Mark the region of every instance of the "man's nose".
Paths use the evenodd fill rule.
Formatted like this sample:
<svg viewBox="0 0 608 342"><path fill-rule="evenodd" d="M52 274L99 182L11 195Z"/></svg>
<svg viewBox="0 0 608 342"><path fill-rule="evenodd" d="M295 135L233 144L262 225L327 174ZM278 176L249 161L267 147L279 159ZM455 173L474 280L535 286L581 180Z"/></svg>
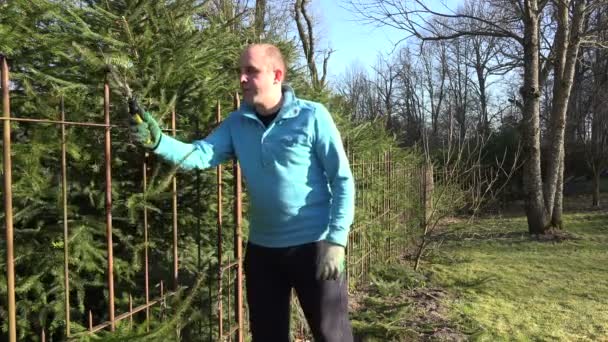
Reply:
<svg viewBox="0 0 608 342"><path fill-rule="evenodd" d="M247 82L247 78L246 74L242 73L240 76L240 83L245 83Z"/></svg>

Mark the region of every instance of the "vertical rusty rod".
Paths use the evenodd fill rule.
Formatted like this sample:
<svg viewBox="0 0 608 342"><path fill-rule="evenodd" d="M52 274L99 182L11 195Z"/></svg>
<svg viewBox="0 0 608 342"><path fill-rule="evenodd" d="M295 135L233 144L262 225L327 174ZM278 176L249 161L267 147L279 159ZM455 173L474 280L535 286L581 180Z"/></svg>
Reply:
<svg viewBox="0 0 608 342"><path fill-rule="evenodd" d="M41 342L45 342L46 340L45 330L43 329L42 328L41 335Z"/></svg>
<svg viewBox="0 0 608 342"><path fill-rule="evenodd" d="M222 227L223 223L222 214L222 204L223 200L222 195L222 165L217 165L217 193L218 197L217 214L217 243L218 265L218 336L218 340L223 341L223 328L222 285L222 278L223 274L222 269L222 251L223 253L222 245L223 241L222 234ZM216 107L216 121L218 125L221 121L221 105L218 99Z"/></svg>
<svg viewBox="0 0 608 342"><path fill-rule="evenodd" d="M109 319L111 323L111 331L115 331L115 318L114 295L113 262L112 228L112 190L111 167L111 147L110 122L110 90L107 76L104 85L104 121L107 126L105 128L105 153L106 175L106 224L107 246L107 254L108 258L107 265L109 308Z"/></svg>
<svg viewBox="0 0 608 342"><path fill-rule="evenodd" d="M225 269L225 277L227 281L226 305L227 309L227 319L225 323L228 328L229 340L231 342L233 341L233 337L230 333L232 330L232 322L233 310L230 309L234 308L232 305L232 290L231 286L236 284L236 282L233 282L232 275L232 266L227 266ZM226 261L228 265L232 265L232 258L234 253L231 255L227 253L227 259ZM236 178L237 177L233 176L235 181L236 183ZM234 218L234 212L233 215Z"/></svg>
<svg viewBox="0 0 608 342"><path fill-rule="evenodd" d="M66 337L70 337L70 298L69 293L70 289L69 284L69 241L68 222L67 199L67 172L66 131L65 124L61 123L61 136L62 140L61 147L61 161L62 183L62 197L64 238L64 300L66 323ZM65 123L65 115L64 98L62 94L60 101L61 121Z"/></svg>
<svg viewBox="0 0 608 342"><path fill-rule="evenodd" d="M89 310L88 315L89 331L92 331L93 329L93 321L92 312L93 311Z"/></svg>
<svg viewBox="0 0 608 342"><path fill-rule="evenodd" d="M387 151L385 151L386 169L386 190L387 194L386 199L386 207L385 211L388 214L387 219L388 238L387 241L387 256L388 254L387 260L391 263L393 255L392 254L392 243L391 239L392 231L392 222L391 199L391 168L390 149Z"/></svg>
<svg viewBox="0 0 608 342"><path fill-rule="evenodd" d="M366 252L368 253L366 269L366 279L369 273L369 267L375 260L377 251L376 241L368 241ZM372 198L370 202L370 210L378 226L380 224L379 220L378 209L379 206L377 198ZM376 184L380 170L379 164L377 164L377 161L372 161L371 165L370 176L374 183L374 188L378 186ZM379 192L379 186L378 189Z"/></svg>
<svg viewBox="0 0 608 342"><path fill-rule="evenodd" d="M201 265L201 216L202 210L200 200L201 202L200 181L201 171L197 170L195 175L196 197L196 206L195 210L199 213L196 220L196 227L197 235L196 233L197 249L197 269L200 273ZM197 139L200 137L199 117L195 118L195 135Z"/></svg>
<svg viewBox="0 0 608 342"><path fill-rule="evenodd" d="M177 291L178 283L178 261L179 263L178 254L178 231L177 196L177 180L174 174L172 181L172 200L173 222L173 284L173 289ZM171 114L171 126L172 134L175 138L176 134L176 113L174 107Z"/></svg>
<svg viewBox="0 0 608 342"><path fill-rule="evenodd" d="M132 315L133 309L133 303L132 296L129 292L129 299L128 303L130 316L129 314L130 328L131 330L133 327L133 313Z"/></svg>
<svg viewBox="0 0 608 342"><path fill-rule="evenodd" d="M164 284L163 280L160 280L160 294L161 312L161 319L164 319L164 309L166 306L166 301L164 289Z"/></svg>
<svg viewBox="0 0 608 342"><path fill-rule="evenodd" d="M346 259L345 276L347 283L351 283L352 270L351 269L353 259L352 255L355 249L354 240L354 234L348 234L348 244L346 250ZM354 153L348 147L348 139L346 139L345 144L347 157L350 163L355 180L355 187L358 183L357 181L358 179L357 168L355 160ZM358 234L358 225L355 220L354 229L356 234ZM354 191L357 192L357 190Z"/></svg>
<svg viewBox="0 0 608 342"><path fill-rule="evenodd" d="M199 214L196 219L196 230L197 252L197 269L199 273L202 268L201 257L201 215L202 211L201 200L201 171L197 169L195 176L196 200L196 204L195 209ZM208 315L209 322L211 322L213 314L212 295L212 285L210 281L207 289L209 297ZM201 136L200 129L200 121L198 117L195 118L195 135L197 139ZM203 330L202 321L198 320L198 332L199 336L203 336ZM212 338L212 331L211 324L208 324L209 332L208 336L210 341ZM202 309L204 302L203 297L201 296L199 305ZM208 272L211 272L211 264L209 260L208 265L209 265ZM209 273L207 278L212 279L212 273Z"/></svg>
<svg viewBox="0 0 608 342"><path fill-rule="evenodd" d="M234 254L237 264L237 282L236 280L235 303L236 307L235 313L238 326L237 341L242 342L244 341L244 333L243 329L244 325L243 306L243 272L242 268L243 264L242 259L242 196L241 171L237 161L234 162L235 198L235 225L234 240L235 247ZM234 109L237 110L240 105L239 96L237 92L234 97Z"/></svg>
<svg viewBox="0 0 608 342"><path fill-rule="evenodd" d="M14 253L13 209L12 202L12 170L11 147L11 123L7 118L3 123L3 154L4 188L4 204L5 216L6 238L6 256L7 278L8 316L9 342L16 342L16 313L15 290ZM9 75L9 71L6 56L0 55L1 63L1 78L3 109L3 117L10 118Z"/></svg>
<svg viewBox="0 0 608 342"><path fill-rule="evenodd" d="M149 320L150 316L149 303L149 260L148 251L149 247L148 236L148 223L147 200L147 169L149 154L146 152L144 156L142 171L143 175L143 186L144 206L143 210L144 232L144 281L145 285L146 323L146 331L149 331Z"/></svg>
<svg viewBox="0 0 608 342"><path fill-rule="evenodd" d="M362 198L364 212L367 214L370 211L369 206L369 192L370 186L371 176L368 171L368 166L364 158L361 158L361 165L362 175L361 179L364 180L364 184L362 190L363 193L361 194ZM365 233L365 229L361 232L362 238L361 248L363 253L367 252L366 248L368 240L367 236ZM365 271L367 263L367 256L362 259L361 274L361 278L366 280L365 275Z"/></svg>

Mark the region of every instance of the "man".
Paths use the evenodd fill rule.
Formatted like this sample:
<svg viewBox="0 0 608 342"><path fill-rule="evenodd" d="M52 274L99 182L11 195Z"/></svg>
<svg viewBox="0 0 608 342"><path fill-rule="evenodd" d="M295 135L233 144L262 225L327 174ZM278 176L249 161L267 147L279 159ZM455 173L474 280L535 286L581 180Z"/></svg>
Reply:
<svg viewBox="0 0 608 342"><path fill-rule="evenodd" d="M143 122L132 124L133 139L167 160L188 169L213 167L226 160L235 157L239 160L247 186L250 200L250 231L244 264L250 324L254 342L274 342L289 341L290 295L294 288L316 341L352 341L351 325L348 318L347 283L343 272L347 237L354 213L354 182L338 131L328 111L321 104L297 98L291 88L283 85L286 69L282 55L277 47L267 44L254 44L246 48L240 59L240 81L244 102L240 109L232 113L205 139L186 144L164 134L149 113L141 113L136 103L130 106L132 113L143 115Z"/></svg>

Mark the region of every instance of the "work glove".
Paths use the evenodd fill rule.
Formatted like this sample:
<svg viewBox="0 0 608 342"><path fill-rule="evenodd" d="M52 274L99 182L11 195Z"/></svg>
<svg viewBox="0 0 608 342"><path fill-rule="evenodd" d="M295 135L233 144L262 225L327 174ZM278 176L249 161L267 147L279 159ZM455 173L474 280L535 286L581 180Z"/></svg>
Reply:
<svg viewBox="0 0 608 342"><path fill-rule="evenodd" d="M319 268L317 274L317 279L322 280L337 280L340 276L344 270L345 266L345 247L337 244L329 243L328 244L327 248L321 256L320 261Z"/></svg>
<svg viewBox="0 0 608 342"><path fill-rule="evenodd" d="M136 98L132 98L128 101L129 107L129 111L131 118L130 122L131 138L138 144L148 149L155 149L160 142L162 132L159 125L150 114L150 113L143 110L138 103Z"/></svg>

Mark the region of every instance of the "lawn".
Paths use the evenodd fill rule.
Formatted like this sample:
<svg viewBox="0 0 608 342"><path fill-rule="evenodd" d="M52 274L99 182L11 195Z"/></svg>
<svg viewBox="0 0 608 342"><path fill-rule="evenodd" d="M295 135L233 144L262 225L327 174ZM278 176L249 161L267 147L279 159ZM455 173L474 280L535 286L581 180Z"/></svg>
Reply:
<svg viewBox="0 0 608 342"><path fill-rule="evenodd" d="M565 217L565 231L558 240L538 240L527 235L525 217L483 219L473 224L453 224L441 239L441 247L435 250L425 263L421 274L412 273L407 266L400 266L378 272L366 294L357 299L365 309L356 311L353 315L354 328L364 341L404 340L545 341L549 340L568 341L608 341L608 212L569 213Z"/></svg>

